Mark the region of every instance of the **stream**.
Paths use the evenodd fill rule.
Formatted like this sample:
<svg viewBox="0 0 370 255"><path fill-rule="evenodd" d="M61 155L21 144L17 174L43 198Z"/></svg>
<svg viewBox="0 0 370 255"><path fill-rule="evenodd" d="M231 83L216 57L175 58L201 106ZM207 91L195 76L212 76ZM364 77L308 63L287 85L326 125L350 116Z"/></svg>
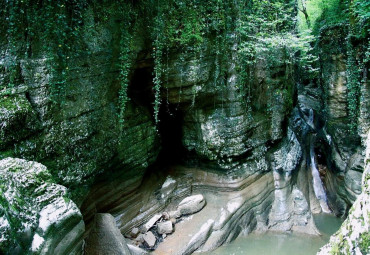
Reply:
<svg viewBox="0 0 370 255"><path fill-rule="evenodd" d="M252 255L284 255L288 254L301 255L313 255L317 253L321 247L329 241L330 236L338 230L342 222L341 219L329 214L320 214L314 216L316 225L322 234L321 236L317 236L291 233L276 233L270 232L259 234L253 233L247 236L241 236L232 242L221 247L213 251L200 254L207 255L239 255L243 254Z"/></svg>
<svg viewBox="0 0 370 255"><path fill-rule="evenodd" d="M310 134L310 162L311 170L313 181L313 187L316 198L318 199L322 210L325 213L330 213L331 211L328 205L327 197L326 194L322 181L321 181L319 172L316 166L315 155L314 147L316 134ZM309 114L309 118L307 124L314 130L316 130L314 123L314 114L312 109L310 109Z"/></svg>

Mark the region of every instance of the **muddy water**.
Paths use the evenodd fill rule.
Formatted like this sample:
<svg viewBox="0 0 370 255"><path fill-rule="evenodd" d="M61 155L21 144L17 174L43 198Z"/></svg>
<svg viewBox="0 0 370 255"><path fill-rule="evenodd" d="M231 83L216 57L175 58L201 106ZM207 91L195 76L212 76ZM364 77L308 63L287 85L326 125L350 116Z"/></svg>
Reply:
<svg viewBox="0 0 370 255"><path fill-rule="evenodd" d="M322 235L320 236L314 236L298 234L267 233L263 234L251 234L245 237L239 237L234 241L219 248L214 251L207 253L203 253L201 254L224 255L239 255L243 254L252 255L285 255L289 254L300 255L311 255L316 254L321 247L328 242L331 235L338 230L342 222L340 219L330 215L321 214L315 216L315 222Z"/></svg>

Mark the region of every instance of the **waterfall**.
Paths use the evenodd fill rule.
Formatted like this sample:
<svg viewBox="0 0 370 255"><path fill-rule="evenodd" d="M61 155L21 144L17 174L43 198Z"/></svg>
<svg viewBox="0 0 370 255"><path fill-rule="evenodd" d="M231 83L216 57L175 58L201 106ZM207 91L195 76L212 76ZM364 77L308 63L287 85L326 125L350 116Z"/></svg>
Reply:
<svg viewBox="0 0 370 255"><path fill-rule="evenodd" d="M326 193L322 182L320 176L319 172L316 166L315 157L314 145L315 143L315 135L311 133L311 136L309 140L310 144L310 160L311 170L313 181L313 186L314 192L316 197L319 201L322 211L326 213L331 213L331 211L328 205ZM310 109L309 113L309 117L307 123L311 128L315 129L314 122L314 114L312 109Z"/></svg>
<svg viewBox="0 0 370 255"><path fill-rule="evenodd" d="M316 166L315 158L314 145L314 136L312 136L310 140L311 140L310 147L311 170L312 174L313 182L313 187L316 198L318 199L323 212L327 213L331 213L331 211L328 205L326 193L324 189L323 184L321 180L319 172Z"/></svg>
<svg viewBox="0 0 370 255"><path fill-rule="evenodd" d="M314 124L314 113L312 109L310 109L309 112L309 117L307 123L311 128L315 129Z"/></svg>

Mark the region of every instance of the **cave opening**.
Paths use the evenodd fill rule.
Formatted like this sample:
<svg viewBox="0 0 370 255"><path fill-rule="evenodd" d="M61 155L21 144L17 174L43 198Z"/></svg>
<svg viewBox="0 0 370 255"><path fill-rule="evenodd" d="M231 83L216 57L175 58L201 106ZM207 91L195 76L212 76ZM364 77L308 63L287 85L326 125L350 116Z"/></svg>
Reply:
<svg viewBox="0 0 370 255"><path fill-rule="evenodd" d="M136 104L144 107L148 109L153 116L153 109L152 102L154 102L154 94L152 90L153 86L154 86L153 81L153 66L149 64L143 67L135 69L132 75L128 89L127 93L129 98Z"/></svg>
<svg viewBox="0 0 370 255"><path fill-rule="evenodd" d="M162 147L159 155L158 160L161 164L174 165L182 162L186 151L182 143L184 115L177 105L165 103L163 103L160 108L159 115L159 120L158 129Z"/></svg>
<svg viewBox="0 0 370 255"><path fill-rule="evenodd" d="M182 144L183 129L183 112L178 104L171 104L165 101L167 100L163 98L162 99L159 112L159 123L157 124L157 128L161 142L161 149L157 159L157 163L162 166L174 165L181 162L185 153L185 150ZM153 77L153 67L152 63L147 63L142 67L135 69L132 75L128 89L128 96L134 103L148 109L154 121L154 100L155 96L153 86L154 88Z"/></svg>

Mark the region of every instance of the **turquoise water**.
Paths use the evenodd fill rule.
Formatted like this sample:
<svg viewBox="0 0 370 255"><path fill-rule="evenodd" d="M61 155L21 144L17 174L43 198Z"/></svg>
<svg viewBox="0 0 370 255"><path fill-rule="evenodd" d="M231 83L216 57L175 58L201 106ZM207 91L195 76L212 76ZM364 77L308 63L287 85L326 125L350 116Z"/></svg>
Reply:
<svg viewBox="0 0 370 255"><path fill-rule="evenodd" d="M203 254L222 255L239 255L241 254L254 255L311 255L316 254L323 245L327 243L331 235L338 230L342 222L340 219L330 215L318 215L314 217L317 226L322 234L321 236L315 236L299 234L272 233L256 234L251 234L245 237L239 237L234 241L219 248L214 251Z"/></svg>

